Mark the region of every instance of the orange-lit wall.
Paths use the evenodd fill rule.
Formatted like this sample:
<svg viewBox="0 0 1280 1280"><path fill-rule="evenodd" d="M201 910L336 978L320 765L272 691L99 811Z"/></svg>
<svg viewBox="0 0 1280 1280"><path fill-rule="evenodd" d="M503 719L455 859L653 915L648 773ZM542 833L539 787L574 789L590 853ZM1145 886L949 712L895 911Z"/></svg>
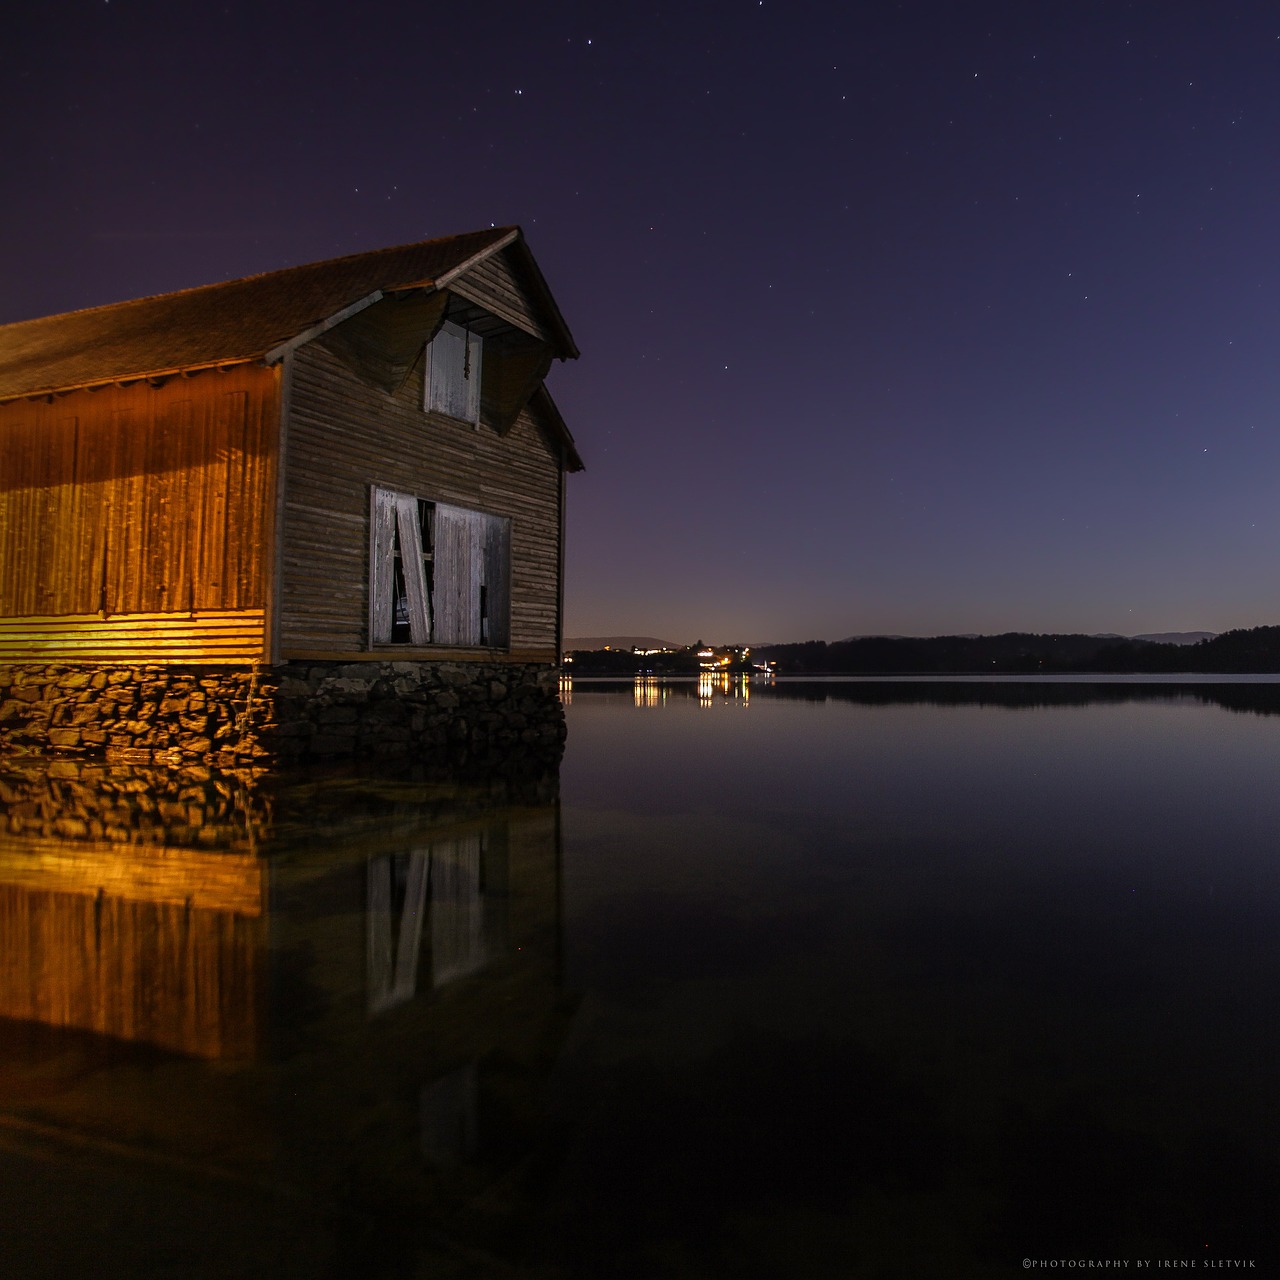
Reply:
<svg viewBox="0 0 1280 1280"><path fill-rule="evenodd" d="M0 405L0 631L35 635L34 629L3 625L7 620L66 618L68 636L92 622L115 619L115 630L164 635L166 616L217 613L254 613L259 631L268 595L278 393L278 371L244 364L230 370L173 378L156 388L144 382ZM45 626L40 654L54 658Z"/></svg>

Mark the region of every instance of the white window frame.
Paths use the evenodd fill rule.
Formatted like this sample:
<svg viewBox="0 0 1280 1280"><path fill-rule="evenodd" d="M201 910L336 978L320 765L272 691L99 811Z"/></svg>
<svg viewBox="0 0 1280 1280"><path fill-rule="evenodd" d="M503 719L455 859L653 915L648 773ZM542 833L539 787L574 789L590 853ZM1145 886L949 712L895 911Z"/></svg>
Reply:
<svg viewBox="0 0 1280 1280"><path fill-rule="evenodd" d="M373 486L370 503L370 647L397 644L503 649L509 648L511 581L511 518L443 503ZM423 529L429 536L424 546Z"/></svg>
<svg viewBox="0 0 1280 1280"><path fill-rule="evenodd" d="M426 365L424 379L424 409L479 427L483 352L482 337L446 319L426 349Z"/></svg>

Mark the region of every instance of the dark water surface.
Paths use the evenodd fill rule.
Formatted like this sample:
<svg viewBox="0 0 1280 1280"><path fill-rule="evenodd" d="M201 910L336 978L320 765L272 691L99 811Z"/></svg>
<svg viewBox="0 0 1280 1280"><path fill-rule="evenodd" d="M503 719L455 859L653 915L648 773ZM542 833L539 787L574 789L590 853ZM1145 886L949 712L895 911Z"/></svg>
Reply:
<svg viewBox="0 0 1280 1280"><path fill-rule="evenodd" d="M569 696L570 739L562 767L465 780L342 773L291 779L0 761L0 1237L0 1275L706 1277L997 1276L1090 1263L1256 1264L1250 1274L1277 1274L1280 936L1280 684L828 682L761 686L579 682Z"/></svg>

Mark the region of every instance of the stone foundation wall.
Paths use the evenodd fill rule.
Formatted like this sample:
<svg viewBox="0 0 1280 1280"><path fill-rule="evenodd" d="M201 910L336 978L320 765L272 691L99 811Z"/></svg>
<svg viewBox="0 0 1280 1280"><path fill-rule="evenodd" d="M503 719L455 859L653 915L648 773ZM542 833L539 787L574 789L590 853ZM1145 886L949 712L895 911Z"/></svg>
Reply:
<svg viewBox="0 0 1280 1280"><path fill-rule="evenodd" d="M265 670L54 664L28 664L0 667L0 752L54 754L137 763L218 765L225 768L344 757L473 763L514 753L558 756L566 732L555 667L490 663L296 663Z"/></svg>
<svg viewBox="0 0 1280 1280"><path fill-rule="evenodd" d="M565 736L564 714L558 691L558 669L548 666L487 663L386 663L290 664L276 671L276 726L264 739L279 759L354 756L471 759L516 750L554 749L557 755Z"/></svg>

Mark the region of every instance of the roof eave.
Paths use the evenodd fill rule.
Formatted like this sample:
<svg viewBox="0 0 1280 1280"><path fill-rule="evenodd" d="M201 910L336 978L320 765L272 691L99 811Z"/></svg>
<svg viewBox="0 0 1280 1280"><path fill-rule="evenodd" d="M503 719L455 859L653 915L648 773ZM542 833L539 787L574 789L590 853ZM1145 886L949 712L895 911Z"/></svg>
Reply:
<svg viewBox="0 0 1280 1280"><path fill-rule="evenodd" d="M532 399L541 413L548 419L563 450L564 469L571 473L585 471L585 466L576 448L575 441L550 393L543 383L534 392Z"/></svg>
<svg viewBox="0 0 1280 1280"><path fill-rule="evenodd" d="M316 323L268 351L262 358L265 364L273 365L289 354L377 302L384 297L383 289L378 289L341 309L325 319Z"/></svg>
<svg viewBox="0 0 1280 1280"><path fill-rule="evenodd" d="M104 378L53 385L0 396L0 406L24 400L38 400L85 390L92 391L111 386L123 386L146 381L158 381L216 370L226 370L240 365L265 362L265 355L259 352L246 355L222 357L215 360L185 364L179 366L119 374Z"/></svg>
<svg viewBox="0 0 1280 1280"><path fill-rule="evenodd" d="M551 321L559 347L556 354L561 359L578 359L580 353L565 320L520 228L516 228L514 235L509 243L519 256L521 267L525 272L545 312Z"/></svg>

